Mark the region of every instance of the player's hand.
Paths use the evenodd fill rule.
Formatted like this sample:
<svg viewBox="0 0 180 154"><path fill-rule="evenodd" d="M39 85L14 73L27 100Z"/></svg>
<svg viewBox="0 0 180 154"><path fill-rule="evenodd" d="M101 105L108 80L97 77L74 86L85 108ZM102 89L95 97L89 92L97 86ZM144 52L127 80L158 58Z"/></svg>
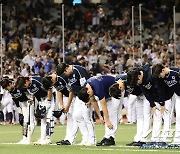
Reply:
<svg viewBox="0 0 180 154"><path fill-rule="evenodd" d="M64 105L60 105L60 109L64 109L65 108Z"/></svg>
<svg viewBox="0 0 180 154"><path fill-rule="evenodd" d="M70 106L68 105L67 104L64 108L64 113L67 113L69 110Z"/></svg>
<svg viewBox="0 0 180 154"><path fill-rule="evenodd" d="M104 118L101 116L99 116L100 123L103 124L104 124Z"/></svg>
<svg viewBox="0 0 180 154"><path fill-rule="evenodd" d="M165 106L161 106L161 110L162 114L169 112L168 111Z"/></svg>
<svg viewBox="0 0 180 154"><path fill-rule="evenodd" d="M155 105L152 109L152 114L155 115L156 115L156 110L160 110L159 111L161 110L156 106Z"/></svg>
<svg viewBox="0 0 180 154"><path fill-rule="evenodd" d="M109 120L108 122L107 120L106 125L109 129L113 129L113 125L112 124Z"/></svg>

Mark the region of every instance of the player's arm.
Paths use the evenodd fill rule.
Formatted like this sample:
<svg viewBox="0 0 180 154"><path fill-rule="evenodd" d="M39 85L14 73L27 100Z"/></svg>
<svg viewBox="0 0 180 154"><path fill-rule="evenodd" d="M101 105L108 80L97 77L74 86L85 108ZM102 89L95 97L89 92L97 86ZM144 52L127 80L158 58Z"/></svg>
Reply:
<svg viewBox="0 0 180 154"><path fill-rule="evenodd" d="M57 94L60 105L60 109L63 109L64 108L63 99L63 94L59 91L57 91Z"/></svg>
<svg viewBox="0 0 180 154"><path fill-rule="evenodd" d="M17 108L19 108L20 107L19 102L17 99L13 98L12 98Z"/></svg>
<svg viewBox="0 0 180 154"><path fill-rule="evenodd" d="M156 106L156 105L153 99L153 97L150 92L151 91L144 89L146 88L141 88L142 91L147 100L149 101L151 109L152 108Z"/></svg>
<svg viewBox="0 0 180 154"><path fill-rule="evenodd" d="M104 122L103 117L101 115L99 107L97 102L94 96L92 96L91 98L90 96L90 101L97 114L99 118L102 123Z"/></svg>
<svg viewBox="0 0 180 154"><path fill-rule="evenodd" d="M73 91L71 89L69 92L68 102L64 109L64 112L67 113L68 112L73 99L74 95Z"/></svg>
<svg viewBox="0 0 180 154"><path fill-rule="evenodd" d="M53 95L52 89L48 89L47 96L47 98L45 102L44 103L45 108L46 106L46 110L48 110L51 106L51 102ZM42 101L40 100L42 99L38 100L38 101Z"/></svg>
<svg viewBox="0 0 180 154"><path fill-rule="evenodd" d="M104 98L100 100L100 102L104 115L106 126L110 129L114 128L113 127L112 123L110 121L107 107L105 98Z"/></svg>
<svg viewBox="0 0 180 154"><path fill-rule="evenodd" d="M51 101L52 97L53 94L51 93L53 93L51 88L50 90L49 88L47 95L47 100Z"/></svg>

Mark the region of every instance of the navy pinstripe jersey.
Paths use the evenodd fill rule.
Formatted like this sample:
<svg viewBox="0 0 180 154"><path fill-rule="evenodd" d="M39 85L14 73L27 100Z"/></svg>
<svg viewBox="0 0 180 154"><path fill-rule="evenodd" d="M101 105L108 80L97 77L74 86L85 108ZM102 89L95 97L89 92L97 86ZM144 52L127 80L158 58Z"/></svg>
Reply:
<svg viewBox="0 0 180 154"><path fill-rule="evenodd" d="M123 74L119 74L115 77L116 81L120 79L123 81L125 88L125 93L124 97L126 97L130 94L132 94L138 96L142 95L142 92L140 87L138 86L134 87L136 88L132 88L128 85L127 84L127 74L125 73L121 73Z"/></svg>
<svg viewBox="0 0 180 154"><path fill-rule="evenodd" d="M180 80L179 78L180 70L179 68L171 67L169 72L163 79L163 80L169 88L169 90L175 92L179 97L180 95Z"/></svg>
<svg viewBox="0 0 180 154"><path fill-rule="evenodd" d="M113 85L116 81L115 82L115 77L107 75L101 75L103 76L98 76L92 77L87 80L87 83L92 87L95 97L96 95L99 99L100 100L104 98L108 98L110 97L109 93L109 89L111 85Z"/></svg>
<svg viewBox="0 0 180 154"><path fill-rule="evenodd" d="M30 85L27 89L27 90L30 94L35 96L38 101L41 101L41 98L43 98L47 96L47 90L46 92L43 88L42 82L41 84L42 77L36 76L32 76L30 77L31 83Z"/></svg>
<svg viewBox="0 0 180 154"><path fill-rule="evenodd" d="M25 93L16 88L14 88L10 91L8 92L11 94L12 98L15 103L18 108L19 106L19 102L23 102L28 100L28 98Z"/></svg>
<svg viewBox="0 0 180 154"><path fill-rule="evenodd" d="M59 91L64 95L67 97L69 96L69 92L67 88L68 78L64 76L57 76L57 80L54 86L55 87L57 91Z"/></svg>
<svg viewBox="0 0 180 154"><path fill-rule="evenodd" d="M167 88L163 82L162 82L160 87L158 81L158 80L152 77L152 70L149 65L145 65L138 68L139 69L142 71L143 71L143 75L142 84L139 85L142 91L146 98L150 103L151 108L152 107L156 106L155 103L156 102L163 103L160 105L164 105L164 101L165 101L168 99L163 96L166 96L166 90Z"/></svg>
<svg viewBox="0 0 180 154"><path fill-rule="evenodd" d="M84 67L77 65L73 65L73 70L71 74L68 78L68 90L72 90L75 95L77 95L80 90L81 90L85 83L88 78L89 80L90 75L89 74Z"/></svg>

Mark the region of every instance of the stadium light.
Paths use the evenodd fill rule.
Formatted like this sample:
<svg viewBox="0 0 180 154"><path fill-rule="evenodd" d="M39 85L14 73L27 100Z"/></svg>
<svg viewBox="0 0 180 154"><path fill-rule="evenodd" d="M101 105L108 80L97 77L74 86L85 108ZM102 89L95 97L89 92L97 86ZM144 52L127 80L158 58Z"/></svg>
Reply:
<svg viewBox="0 0 180 154"><path fill-rule="evenodd" d="M64 4L62 4L62 43L63 57L63 62L65 62L65 53L64 40Z"/></svg>
<svg viewBox="0 0 180 154"><path fill-rule="evenodd" d="M173 6L173 12L174 26L174 30L173 28L174 32L174 49L173 47L174 51L174 66L176 66L176 12L175 7L177 6Z"/></svg>
<svg viewBox="0 0 180 154"><path fill-rule="evenodd" d="M141 9L142 4L139 4L139 13L140 27L139 31L140 35L140 50L141 62L141 66L142 64L142 22Z"/></svg>
<svg viewBox="0 0 180 154"><path fill-rule="evenodd" d="M135 43L134 36L134 6L132 6L132 42L133 56L133 68L134 66L134 41Z"/></svg>

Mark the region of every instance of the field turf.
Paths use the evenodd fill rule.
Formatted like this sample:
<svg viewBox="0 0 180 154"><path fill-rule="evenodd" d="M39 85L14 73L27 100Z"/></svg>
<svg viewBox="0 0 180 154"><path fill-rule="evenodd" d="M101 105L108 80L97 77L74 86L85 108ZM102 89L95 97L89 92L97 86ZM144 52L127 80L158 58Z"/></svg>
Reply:
<svg viewBox="0 0 180 154"><path fill-rule="evenodd" d="M85 146L79 146L75 145L71 146L57 146L55 143L60 140L64 138L65 134L65 128L67 128L63 125L56 125L55 128L55 132L53 135L53 144L51 145L25 145L13 144L21 140L22 137L21 132L21 127L18 125L12 125L8 126L0 125L0 154L163 154L180 153L180 149L140 149L137 147L128 147L127 148L126 143L130 143L132 141L136 131L136 125L131 125L121 124L123 125L119 125L119 127L116 138L116 146L107 147ZM104 126L100 125L101 124L97 124L95 125L96 131L97 141L100 141L102 139L104 132ZM40 126L37 126L33 135L33 141L36 141L40 135ZM81 135L79 132L76 139L76 143L80 143L81 141Z"/></svg>

